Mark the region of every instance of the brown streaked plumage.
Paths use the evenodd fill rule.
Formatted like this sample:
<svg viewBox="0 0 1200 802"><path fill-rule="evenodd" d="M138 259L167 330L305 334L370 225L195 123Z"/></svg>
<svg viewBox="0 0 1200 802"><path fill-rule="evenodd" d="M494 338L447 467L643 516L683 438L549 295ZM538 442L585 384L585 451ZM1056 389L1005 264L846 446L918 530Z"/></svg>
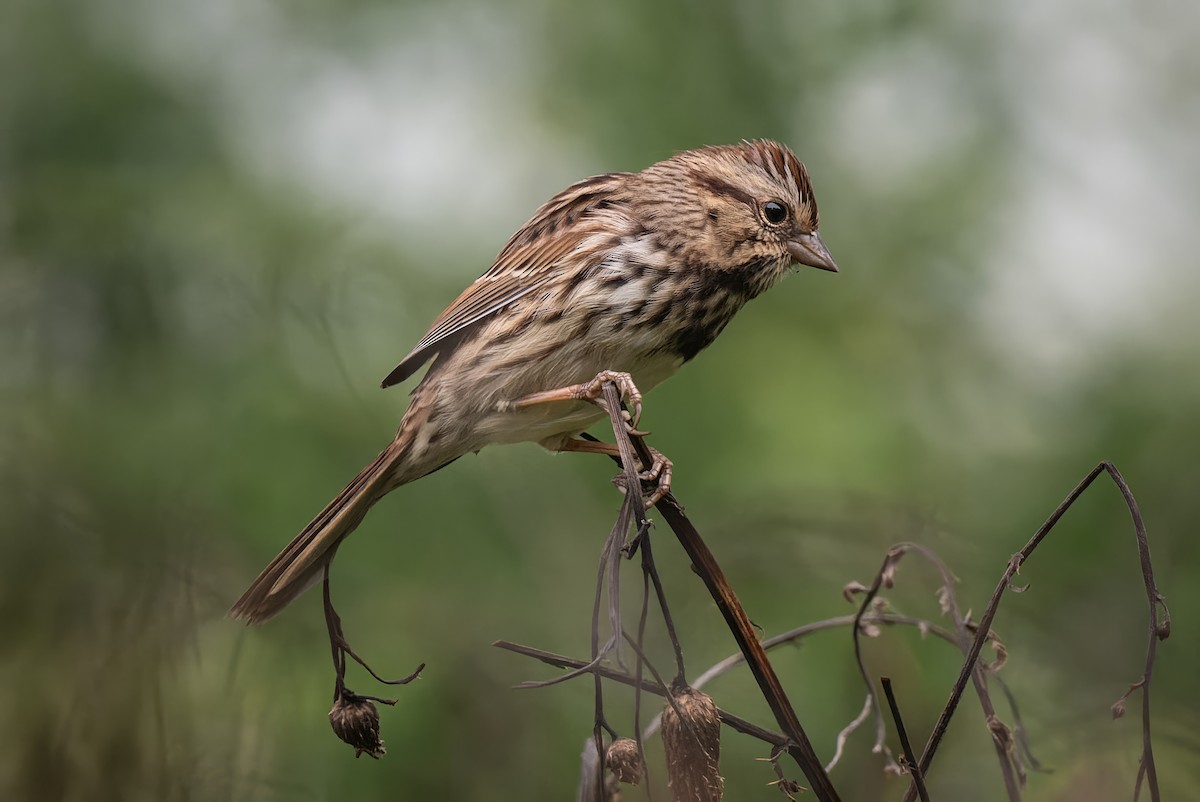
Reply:
<svg viewBox="0 0 1200 802"><path fill-rule="evenodd" d="M382 495L489 444L535 441L552 450L581 450L575 437L605 414L581 399L518 406L521 399L591 380L602 371L627 372L642 391L657 385L713 341L743 304L772 286L795 263L837 271L817 232L817 206L806 170L788 148L768 140L684 152L637 173L615 173L588 178L564 190L542 206L502 249L491 269L473 283L437 318L424 338L383 381L384 388L406 380L428 362L430 367L416 389L394 439L263 571L230 611L232 616L254 624L270 619L317 580L340 543Z"/></svg>

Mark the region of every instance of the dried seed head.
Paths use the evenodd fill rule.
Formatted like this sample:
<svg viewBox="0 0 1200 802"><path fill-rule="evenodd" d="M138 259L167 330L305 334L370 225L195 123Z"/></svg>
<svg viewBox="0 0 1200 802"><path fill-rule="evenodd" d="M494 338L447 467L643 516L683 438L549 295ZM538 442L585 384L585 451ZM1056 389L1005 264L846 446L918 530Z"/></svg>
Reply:
<svg viewBox="0 0 1200 802"><path fill-rule="evenodd" d="M661 730L666 758L669 783L675 802L720 802L723 794L723 780L719 772L720 742L720 723L716 707L708 695L688 686L673 689L674 705L669 702L663 713Z"/></svg>
<svg viewBox="0 0 1200 802"><path fill-rule="evenodd" d="M637 786L644 772L644 765L638 744L635 740L628 738L617 738L609 747L606 753L606 766L616 777L620 782Z"/></svg>
<svg viewBox="0 0 1200 802"><path fill-rule="evenodd" d="M370 700L361 697L347 690L337 699L329 714L330 725L337 736L355 749L355 758L365 753L377 759L385 754L384 742L380 739L378 710Z"/></svg>

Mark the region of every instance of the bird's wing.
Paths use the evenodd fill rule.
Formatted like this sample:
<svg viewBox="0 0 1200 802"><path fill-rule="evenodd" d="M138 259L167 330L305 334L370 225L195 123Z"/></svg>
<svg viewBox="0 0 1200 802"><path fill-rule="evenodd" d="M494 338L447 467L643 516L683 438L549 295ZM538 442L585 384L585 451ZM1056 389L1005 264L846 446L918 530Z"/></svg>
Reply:
<svg viewBox="0 0 1200 802"><path fill-rule="evenodd" d="M559 269L570 255L598 228L595 224L589 224L590 213L611 205L615 194L629 174L613 173L590 178L569 187L542 206L528 223L511 238L488 271L476 280L442 312L424 337L380 385L385 388L406 380L435 354L451 352L479 324L523 297L540 289L560 275Z"/></svg>

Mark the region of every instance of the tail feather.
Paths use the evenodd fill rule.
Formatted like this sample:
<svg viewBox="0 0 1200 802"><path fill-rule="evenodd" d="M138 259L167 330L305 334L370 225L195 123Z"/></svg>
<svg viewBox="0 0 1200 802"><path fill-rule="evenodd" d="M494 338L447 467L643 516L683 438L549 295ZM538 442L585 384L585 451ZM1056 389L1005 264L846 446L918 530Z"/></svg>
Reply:
<svg viewBox="0 0 1200 802"><path fill-rule="evenodd" d="M259 624L271 619L317 581L342 540L356 528L372 505L389 489L387 481L394 467L403 454L403 448L395 441L356 476L266 567L229 611L230 616L250 624Z"/></svg>

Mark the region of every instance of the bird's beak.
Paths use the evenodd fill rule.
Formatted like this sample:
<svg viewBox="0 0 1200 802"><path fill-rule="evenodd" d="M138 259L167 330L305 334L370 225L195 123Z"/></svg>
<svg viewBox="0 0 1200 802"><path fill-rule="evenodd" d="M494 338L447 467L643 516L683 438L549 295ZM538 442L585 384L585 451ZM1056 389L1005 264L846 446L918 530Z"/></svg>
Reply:
<svg viewBox="0 0 1200 802"><path fill-rule="evenodd" d="M793 260L797 263L832 272L838 272L838 268L832 256L816 231L809 233L799 234L787 241L786 247Z"/></svg>

